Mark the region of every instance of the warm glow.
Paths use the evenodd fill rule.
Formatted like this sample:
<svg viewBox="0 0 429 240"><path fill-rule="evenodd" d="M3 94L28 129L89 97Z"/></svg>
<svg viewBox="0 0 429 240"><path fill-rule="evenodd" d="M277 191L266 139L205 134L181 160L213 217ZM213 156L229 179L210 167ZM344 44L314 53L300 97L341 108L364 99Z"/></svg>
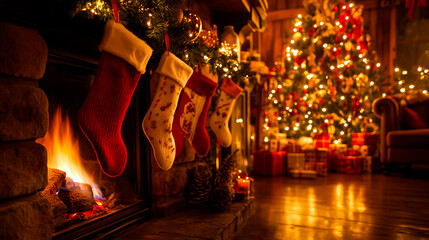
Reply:
<svg viewBox="0 0 429 240"><path fill-rule="evenodd" d="M94 198L99 199L103 199L103 195L99 189L95 184L93 178L85 170L85 168L82 164L82 160L79 155L79 141L73 134L71 125L68 116L63 116L60 108L58 107L50 124L50 128L43 139L39 139L36 141L46 147L48 159L48 167L61 170L65 172L69 178L73 179L74 182L86 183L92 186L94 194Z"/></svg>

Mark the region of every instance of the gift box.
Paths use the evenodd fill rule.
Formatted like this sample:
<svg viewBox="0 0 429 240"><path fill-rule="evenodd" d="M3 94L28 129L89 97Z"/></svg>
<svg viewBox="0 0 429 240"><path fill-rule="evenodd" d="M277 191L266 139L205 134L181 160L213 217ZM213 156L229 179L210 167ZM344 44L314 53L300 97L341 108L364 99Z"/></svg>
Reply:
<svg viewBox="0 0 429 240"><path fill-rule="evenodd" d="M257 175L271 176L284 175L286 172L286 152L282 151L283 152L273 152L260 151L252 153L254 157L253 170L254 174Z"/></svg>
<svg viewBox="0 0 429 240"><path fill-rule="evenodd" d="M340 156L334 163L334 170L341 173L354 174L362 173L363 162L363 158L360 156Z"/></svg>
<svg viewBox="0 0 429 240"><path fill-rule="evenodd" d="M276 139L270 139L269 142L269 151L272 152L278 152L278 140Z"/></svg>
<svg viewBox="0 0 429 240"><path fill-rule="evenodd" d="M340 157L346 155L347 151L347 145L345 144L330 144L330 146L328 152L328 170L331 171L335 171L334 164L337 160Z"/></svg>
<svg viewBox="0 0 429 240"><path fill-rule="evenodd" d="M317 162L315 163L315 167L316 175L319 176L327 176L328 166L327 162Z"/></svg>
<svg viewBox="0 0 429 240"><path fill-rule="evenodd" d="M363 173L372 173L372 161L373 157L371 156L365 156L367 157L363 157Z"/></svg>
<svg viewBox="0 0 429 240"><path fill-rule="evenodd" d="M313 147L306 147L302 149L303 154L304 152L305 158L305 162L316 162L316 149Z"/></svg>
<svg viewBox="0 0 429 240"><path fill-rule="evenodd" d="M330 137L328 133L322 133L320 134L316 134L315 137L315 147L318 148L329 148L330 143Z"/></svg>
<svg viewBox="0 0 429 240"><path fill-rule="evenodd" d="M301 146L297 144L296 143L294 140L288 139L287 152L290 153L298 153L302 152Z"/></svg>
<svg viewBox="0 0 429 240"><path fill-rule="evenodd" d="M347 151L346 155L349 156L361 156L361 154L360 150L358 150L355 148L348 148Z"/></svg>
<svg viewBox="0 0 429 240"><path fill-rule="evenodd" d="M309 170L316 171L316 175L319 176L327 176L328 166L327 162L306 162L305 165L305 170Z"/></svg>
<svg viewBox="0 0 429 240"><path fill-rule="evenodd" d="M305 165L304 170L311 170L316 171L316 162L306 162Z"/></svg>
<svg viewBox="0 0 429 240"><path fill-rule="evenodd" d="M316 151L316 161L319 162L327 162L328 160L328 149L326 148L317 148Z"/></svg>
<svg viewBox="0 0 429 240"><path fill-rule="evenodd" d="M316 171L310 170L292 170L291 172L291 176L295 178L308 178L312 179L316 178Z"/></svg>
<svg viewBox="0 0 429 240"><path fill-rule="evenodd" d="M287 156L287 167L289 174L291 170L303 170L305 166L305 157L304 153L288 153Z"/></svg>
<svg viewBox="0 0 429 240"><path fill-rule="evenodd" d="M369 155L373 155L375 151L376 151L378 146L379 134L377 133L353 133L352 136L352 145L360 145L358 146L367 145L368 147L368 153Z"/></svg>

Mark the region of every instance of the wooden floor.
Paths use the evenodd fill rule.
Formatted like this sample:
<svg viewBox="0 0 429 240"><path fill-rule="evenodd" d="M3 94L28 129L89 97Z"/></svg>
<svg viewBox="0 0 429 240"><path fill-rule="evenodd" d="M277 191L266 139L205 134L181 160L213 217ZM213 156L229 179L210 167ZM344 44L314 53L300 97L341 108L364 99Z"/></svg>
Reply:
<svg viewBox="0 0 429 240"><path fill-rule="evenodd" d="M327 177L314 180L296 179L284 176L278 177L260 177L255 179L256 212L235 236L234 240L262 239L266 240L289 239L422 239L429 238L429 179L389 176L379 174L365 175L350 175L329 173Z"/></svg>

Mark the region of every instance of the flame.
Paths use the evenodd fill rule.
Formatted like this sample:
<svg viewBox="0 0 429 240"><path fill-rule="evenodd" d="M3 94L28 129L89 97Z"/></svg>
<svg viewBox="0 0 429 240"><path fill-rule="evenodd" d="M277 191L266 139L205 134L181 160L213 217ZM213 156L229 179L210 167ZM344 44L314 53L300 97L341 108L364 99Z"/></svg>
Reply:
<svg viewBox="0 0 429 240"><path fill-rule="evenodd" d="M61 107L58 107L54 114L53 118L51 118L50 127L44 138L36 140L37 142L45 146L47 150L48 162L48 167L51 168L59 169L66 172L67 176L75 182L86 183L91 185L93 189L95 199L104 199L103 195L98 187L95 183L91 175L86 172L79 154L79 143L78 138L73 135L72 129L69 118L66 113L64 116L62 113Z"/></svg>

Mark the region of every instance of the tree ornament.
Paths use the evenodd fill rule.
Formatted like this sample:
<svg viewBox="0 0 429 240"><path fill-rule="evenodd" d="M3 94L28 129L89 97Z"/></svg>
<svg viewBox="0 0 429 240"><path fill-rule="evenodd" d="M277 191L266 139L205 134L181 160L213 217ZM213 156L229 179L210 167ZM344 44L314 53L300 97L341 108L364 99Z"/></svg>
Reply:
<svg viewBox="0 0 429 240"><path fill-rule="evenodd" d="M194 171L193 177L190 184L187 196L187 201L190 206L198 208L207 207L209 202L211 189L212 189L212 182L211 184L212 177L212 173L207 164L199 164Z"/></svg>
<svg viewBox="0 0 429 240"><path fill-rule="evenodd" d="M201 32L202 28L202 22L200 17L196 14L188 10L184 10L183 13L183 18L182 22L187 26L187 33L189 41L193 41L196 40Z"/></svg>
<svg viewBox="0 0 429 240"><path fill-rule="evenodd" d="M353 48L353 43L351 41L347 41L344 45L346 51L351 51Z"/></svg>
<svg viewBox="0 0 429 240"><path fill-rule="evenodd" d="M218 210L223 211L230 207L234 198L234 193L232 177L232 172L235 166L236 162L236 154L238 151L238 149L231 154L226 157L222 162L222 164L217 172L213 182L213 189L211 195L211 203L212 207Z"/></svg>
<svg viewBox="0 0 429 240"><path fill-rule="evenodd" d="M200 34L198 39L200 39L203 44L210 48L214 47L218 45L219 45L219 40L217 32L217 26L213 24L213 28L211 30L207 30L203 29Z"/></svg>
<svg viewBox="0 0 429 240"><path fill-rule="evenodd" d="M176 14L176 19L178 23L179 21L179 23L183 21L184 14L183 10L179 9L178 10Z"/></svg>
<svg viewBox="0 0 429 240"><path fill-rule="evenodd" d="M299 32L295 32L292 37L293 40L297 41L302 38L302 34Z"/></svg>

